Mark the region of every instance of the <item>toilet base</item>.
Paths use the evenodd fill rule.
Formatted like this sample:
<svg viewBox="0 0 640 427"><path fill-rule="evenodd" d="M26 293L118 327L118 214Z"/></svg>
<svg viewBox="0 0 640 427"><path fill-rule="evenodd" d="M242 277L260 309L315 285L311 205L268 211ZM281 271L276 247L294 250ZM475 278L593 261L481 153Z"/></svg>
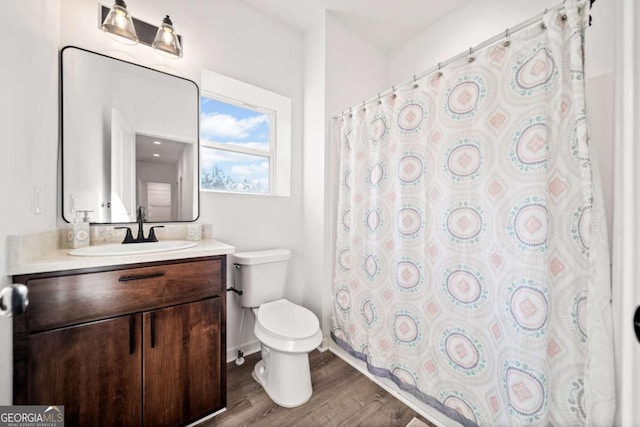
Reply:
<svg viewBox="0 0 640 427"><path fill-rule="evenodd" d="M282 407L291 408L299 406L305 403L311 398L312 390L308 353L282 353L268 347L263 344L261 349L262 359L255 365L252 376L263 388L269 397L277 404Z"/></svg>

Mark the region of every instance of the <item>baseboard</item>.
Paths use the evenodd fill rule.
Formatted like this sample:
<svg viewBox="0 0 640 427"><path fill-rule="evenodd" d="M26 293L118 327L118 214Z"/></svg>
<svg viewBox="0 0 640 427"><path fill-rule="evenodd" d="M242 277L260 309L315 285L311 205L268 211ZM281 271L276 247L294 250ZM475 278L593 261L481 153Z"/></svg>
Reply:
<svg viewBox="0 0 640 427"><path fill-rule="evenodd" d="M245 357L252 354L259 352L261 347L259 341L256 340L251 342L247 343L228 349L227 350L227 363L234 362L237 356L238 350L242 351Z"/></svg>
<svg viewBox="0 0 640 427"><path fill-rule="evenodd" d="M330 339L328 336L324 336L320 344L317 348L318 351L323 352L329 350L330 343Z"/></svg>
<svg viewBox="0 0 640 427"><path fill-rule="evenodd" d="M439 427L458 427L462 425L444 415L420 401L412 395L404 392L398 388L396 384L385 378L378 377L368 372L365 362L355 358L338 346L331 340L329 340L329 350L336 355L355 368L368 378L430 422Z"/></svg>

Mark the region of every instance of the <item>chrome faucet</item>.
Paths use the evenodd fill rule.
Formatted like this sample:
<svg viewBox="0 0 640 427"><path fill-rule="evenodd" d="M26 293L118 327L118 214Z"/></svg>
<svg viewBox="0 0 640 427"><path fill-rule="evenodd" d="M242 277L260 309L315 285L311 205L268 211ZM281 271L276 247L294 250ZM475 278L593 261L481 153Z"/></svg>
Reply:
<svg viewBox="0 0 640 427"><path fill-rule="evenodd" d="M145 207L143 205L139 205L136 210L136 221L138 225L138 231L137 236L134 240L131 228L127 227L114 227L117 229L127 229L126 234L122 244L136 243L140 243L157 242L158 240L155 234L155 228L162 228L165 226L154 226L150 227L149 235L145 239L143 225L147 220L145 211Z"/></svg>

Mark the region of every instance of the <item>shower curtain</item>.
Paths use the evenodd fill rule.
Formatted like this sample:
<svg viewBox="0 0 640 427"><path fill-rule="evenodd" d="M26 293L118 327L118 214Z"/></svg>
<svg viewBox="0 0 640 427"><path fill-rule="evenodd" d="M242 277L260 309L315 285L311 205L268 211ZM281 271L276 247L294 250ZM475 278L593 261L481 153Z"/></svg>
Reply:
<svg viewBox="0 0 640 427"><path fill-rule="evenodd" d="M536 24L476 54L473 61L462 60L374 102L355 108L334 123L334 146L341 146L340 182L333 298L332 340L366 363L372 373L392 379L399 387L463 425L609 425L613 422L614 396L609 264L604 212L597 174L589 154L583 63L583 40L587 11L570 0L561 13L546 13L543 25Z"/></svg>

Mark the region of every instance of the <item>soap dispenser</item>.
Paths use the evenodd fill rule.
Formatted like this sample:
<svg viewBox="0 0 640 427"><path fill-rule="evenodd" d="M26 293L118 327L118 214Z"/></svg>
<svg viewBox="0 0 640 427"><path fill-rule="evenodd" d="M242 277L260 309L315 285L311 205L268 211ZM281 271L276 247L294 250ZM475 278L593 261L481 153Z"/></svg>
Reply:
<svg viewBox="0 0 640 427"><path fill-rule="evenodd" d="M90 242L90 218L89 213L94 211L88 210L76 210L76 215L73 223L69 224L66 236L66 248L73 249L88 246Z"/></svg>

